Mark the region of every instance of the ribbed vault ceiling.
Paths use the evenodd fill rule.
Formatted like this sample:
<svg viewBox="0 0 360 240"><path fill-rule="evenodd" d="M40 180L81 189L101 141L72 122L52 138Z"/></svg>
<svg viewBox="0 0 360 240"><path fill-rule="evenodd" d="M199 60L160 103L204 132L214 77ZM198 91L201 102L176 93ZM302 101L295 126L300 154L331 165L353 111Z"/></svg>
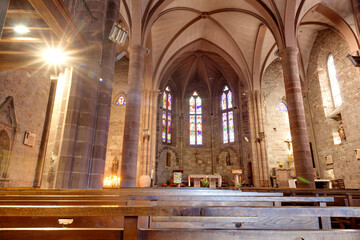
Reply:
<svg viewBox="0 0 360 240"><path fill-rule="evenodd" d="M183 92L189 82L195 79L200 79L209 90L210 96L215 80L224 77L233 88L238 88L241 81L249 89L260 89L262 75L267 65L276 58L274 52L287 41L291 42L288 37L290 31L296 31L295 45L298 44L302 61L301 74L304 80L310 52L318 30L329 28L337 32L347 40L351 50L358 50L355 27L350 0L262 0L142 0L142 18L144 43L151 51L151 57L146 58L151 62L151 74L154 88L162 88L170 78L174 79ZM131 1L123 0L121 6L122 18L131 30ZM297 26L292 26L287 23L296 21Z"/></svg>

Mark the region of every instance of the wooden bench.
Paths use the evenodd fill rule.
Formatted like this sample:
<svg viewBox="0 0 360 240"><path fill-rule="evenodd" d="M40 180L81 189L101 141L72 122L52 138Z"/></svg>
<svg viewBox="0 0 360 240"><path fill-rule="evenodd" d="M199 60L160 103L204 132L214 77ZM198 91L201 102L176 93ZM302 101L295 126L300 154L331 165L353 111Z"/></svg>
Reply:
<svg viewBox="0 0 360 240"><path fill-rule="evenodd" d="M360 217L360 208L354 207L326 207L327 203L334 202L332 197L300 197L283 196L283 193L271 192L250 192L215 190L179 189L137 189L129 189L97 191L55 190L42 190L0 191L0 239L54 239L58 238L97 239L165 239L188 239L192 238L201 239L237 239L244 237L251 239L257 238L270 239L295 239L299 237L306 239L318 239L322 237L327 237L333 239L360 239L360 232L356 230L348 231L331 229L330 217ZM71 218L75 221L65 229L56 223L59 218ZM310 206L283 206L287 203L307 204Z"/></svg>

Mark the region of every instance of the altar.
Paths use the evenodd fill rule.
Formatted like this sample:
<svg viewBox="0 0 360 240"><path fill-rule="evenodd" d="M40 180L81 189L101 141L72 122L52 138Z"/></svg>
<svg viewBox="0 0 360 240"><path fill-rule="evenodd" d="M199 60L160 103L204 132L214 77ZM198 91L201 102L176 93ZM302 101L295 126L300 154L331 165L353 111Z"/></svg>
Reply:
<svg viewBox="0 0 360 240"><path fill-rule="evenodd" d="M316 183L321 183L319 184L326 187L324 188L331 189L332 189L332 184L330 180L326 179L316 179L314 180L316 185L319 185ZM296 188L296 185L297 179L289 179L288 181L290 189L291 188ZM322 188L321 186L320 188Z"/></svg>
<svg viewBox="0 0 360 240"><path fill-rule="evenodd" d="M218 181L218 185L220 188L222 183L222 179L221 175L210 175L194 174L190 174L192 175L188 175L188 186L191 186L191 179L194 179L194 187L200 187L200 183L201 179L205 178L205 177L209 178L210 182L209 187L212 188L216 188L216 181Z"/></svg>

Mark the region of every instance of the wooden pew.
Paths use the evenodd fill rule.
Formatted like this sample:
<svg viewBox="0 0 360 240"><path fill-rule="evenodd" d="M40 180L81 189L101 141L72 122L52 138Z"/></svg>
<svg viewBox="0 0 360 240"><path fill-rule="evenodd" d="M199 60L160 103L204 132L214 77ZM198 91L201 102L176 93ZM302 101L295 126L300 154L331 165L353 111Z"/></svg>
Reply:
<svg viewBox="0 0 360 240"><path fill-rule="evenodd" d="M331 239L360 239L358 231L343 231L331 230L330 217L334 216L351 217L360 217L360 208L332 207L326 207L326 203L331 203L334 199L330 197L283 197L281 193L262 193L215 190L143 189L125 189L120 191L78 191L74 190L58 191L0 191L0 239L23 239L18 236L25 236L29 239L43 238L52 239L63 239L70 235L69 230L78 239L96 239L97 234L103 230L104 239L134 239L138 235L140 239L168 239L169 234L173 234L172 238L179 239L188 239L189 234L195 236L199 239L210 239L208 233L210 227L215 237L220 235L224 239L233 239L245 236L264 237L271 232L271 237L279 238L297 234L306 239L312 234L320 236L319 230L321 225L321 236L333 237L338 235L343 237ZM59 218L74 218L74 223L68 226L68 232L60 227L54 227L54 221ZM16 219L22 222L26 220L29 222L34 219L39 225L34 224L23 227L16 226ZM306 206L296 207L282 206L287 203L310 204L317 203L321 206ZM44 226L44 220L53 222ZM111 223L103 224L112 219L117 219ZM13 223L6 226L4 222ZM169 228L172 224L176 229ZM261 228L255 231L249 230ZM102 218L103 222L98 220Z"/></svg>

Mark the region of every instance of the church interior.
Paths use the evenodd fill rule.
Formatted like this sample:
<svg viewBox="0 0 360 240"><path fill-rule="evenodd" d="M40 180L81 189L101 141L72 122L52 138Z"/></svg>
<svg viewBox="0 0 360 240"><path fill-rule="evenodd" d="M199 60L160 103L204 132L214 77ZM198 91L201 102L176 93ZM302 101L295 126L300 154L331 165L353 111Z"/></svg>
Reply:
<svg viewBox="0 0 360 240"><path fill-rule="evenodd" d="M280 239L345 239L360 239L360 230L337 232L330 227L360 229L360 112L360 59L360 0L81 0L0 0L0 207L4 212L0 216L0 234L8 239L20 239L21 231L3 230L19 216L9 205L24 204L23 217L43 217L39 224L59 215L45 210L40 214L25 206L45 205L34 195L42 195L49 205L62 205L61 201L75 201L74 205L86 204L73 196L82 196L89 201L111 204L110 193L134 207L136 214L128 210L100 210L94 215L108 220L90 220L95 223L124 225L121 237L116 230L108 231L110 239L167 239L177 233L157 230L141 233L140 226L166 228L165 217L186 216L196 216L177 209L167 210L160 202L171 202L165 207L203 206L199 216L218 216L224 222L229 210L210 210L206 208L225 206L240 214L249 214L228 199L245 202L244 196L255 202L269 198L262 206L283 207L285 202L310 202L316 207L333 201L335 215L311 215L317 222L295 220L284 228ZM235 239L234 226L227 228L227 232L196 233L199 239ZM289 226L310 225L310 232L297 230L303 238L289 238L291 233L285 231ZM235 224L235 228L262 229L265 223L247 219L250 223ZM139 210L136 206L150 199L159 201L157 213L153 208ZM249 232L238 233L250 239L267 239L269 232ZM101 239L103 232L84 233L81 229L77 239ZM89 209L77 207L75 217L89 217ZM34 239L47 234L32 230L24 232ZM304 216L295 209L287 213L291 219ZM66 231L55 233L58 239L71 239ZM178 233L182 239L192 239L191 232ZM294 200L285 198L289 193L301 195ZM126 220L108 219L111 215L124 216ZM190 228L199 225L187 223L175 225ZM304 201L299 190L313 197ZM281 205L270 199L282 196ZM151 220L143 217L162 212ZM319 225L323 233L314 230L313 224ZM206 226L216 226L208 217ZM266 218L265 210L258 210L260 216ZM61 228L71 223L60 221Z"/></svg>

